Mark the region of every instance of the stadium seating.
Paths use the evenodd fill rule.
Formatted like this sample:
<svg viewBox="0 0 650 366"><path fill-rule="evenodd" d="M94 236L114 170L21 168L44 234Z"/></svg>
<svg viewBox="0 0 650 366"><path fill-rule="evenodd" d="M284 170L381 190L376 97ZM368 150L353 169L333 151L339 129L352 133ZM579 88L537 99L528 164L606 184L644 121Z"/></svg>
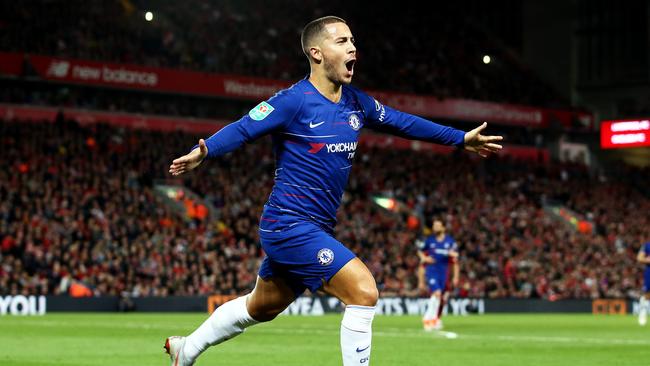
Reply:
<svg viewBox="0 0 650 366"><path fill-rule="evenodd" d="M287 0L277 1L271 6L260 0L243 2L232 0L213 2L204 0L152 3L141 1L114 1L88 6L81 0L68 1L0 3L0 50L108 61L280 79L293 81L305 76L309 70L299 42L300 31L307 21L325 15L329 11L315 0L302 1L300 7ZM328 3L334 9L345 9L340 15L348 20L357 41L359 56L355 83L364 88L433 95L443 98L451 97L552 107L568 107L569 103L542 82L527 68L511 56L511 52L478 26L461 4L437 3L398 7L391 1L374 1L370 12L365 3L333 0ZM409 21L397 25L386 24L386 16L367 16L371 14L386 14ZM145 8L154 12L154 21L146 22L143 16ZM490 53L493 60L489 65L482 64L483 55ZM26 34L23 30L24 24L30 24L32 30Z"/></svg>
<svg viewBox="0 0 650 366"><path fill-rule="evenodd" d="M102 125L82 128L72 121L59 120L55 123L36 121L0 121L0 258L0 294L62 294L74 283L84 283L96 295L118 295L124 292L137 296L191 295L216 293L241 293L251 289L263 254L258 246L257 229L260 212L273 183L273 160L268 138L210 163L178 182L207 198L222 214L216 222L186 222L167 209L151 191L155 181L173 179L166 172L172 158L187 151L198 138L187 134L123 129ZM368 264L383 294L418 295L416 273L418 262L414 242L420 233L407 228L406 218L383 211L371 203L370 194L395 197L426 217L442 214L461 249L461 285L457 295L465 297L580 298L638 296L641 267L636 265L635 256L642 239L648 237L649 217L628 212L650 212L650 199L632 183L642 178L648 179L650 172L627 168L612 176L590 175L583 166L562 164L537 165L501 158L478 160L460 152L448 156L365 147L360 148L338 218L337 236ZM579 212L596 224L593 234L580 234L552 220L542 211L542 204L552 200Z"/></svg>

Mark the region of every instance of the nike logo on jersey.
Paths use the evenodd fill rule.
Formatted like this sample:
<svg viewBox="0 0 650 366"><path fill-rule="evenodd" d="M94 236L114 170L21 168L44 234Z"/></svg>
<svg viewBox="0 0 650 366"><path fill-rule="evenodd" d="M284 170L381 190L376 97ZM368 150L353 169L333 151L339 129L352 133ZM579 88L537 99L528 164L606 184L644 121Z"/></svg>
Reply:
<svg viewBox="0 0 650 366"><path fill-rule="evenodd" d="M323 124L324 123L326 122L324 121L320 121L322 122L316 123L310 122L309 125L310 128L314 128L319 126Z"/></svg>

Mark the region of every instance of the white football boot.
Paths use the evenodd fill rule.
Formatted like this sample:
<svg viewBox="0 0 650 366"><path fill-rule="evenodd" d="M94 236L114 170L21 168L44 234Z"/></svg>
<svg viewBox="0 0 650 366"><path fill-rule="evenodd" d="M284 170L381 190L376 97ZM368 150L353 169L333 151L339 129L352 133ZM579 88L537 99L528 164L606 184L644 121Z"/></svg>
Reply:
<svg viewBox="0 0 650 366"><path fill-rule="evenodd" d="M176 336L167 337L164 347L167 353L169 354L171 362L170 366L190 366L194 364L194 361L186 360L182 351L186 340L186 337Z"/></svg>
<svg viewBox="0 0 650 366"><path fill-rule="evenodd" d="M444 328L442 320L438 318L434 320L433 329L434 330L439 331L443 329Z"/></svg>

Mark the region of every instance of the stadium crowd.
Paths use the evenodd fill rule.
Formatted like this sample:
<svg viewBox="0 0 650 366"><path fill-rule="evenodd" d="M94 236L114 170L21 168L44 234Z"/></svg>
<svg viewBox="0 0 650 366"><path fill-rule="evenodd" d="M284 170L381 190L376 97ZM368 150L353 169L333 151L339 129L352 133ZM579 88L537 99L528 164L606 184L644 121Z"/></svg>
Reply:
<svg viewBox="0 0 650 366"><path fill-rule="evenodd" d="M177 116L212 119L237 119L249 111L256 102L243 100L235 100L173 94L151 93L135 91L107 89L69 85L62 87L58 85L15 82L6 82L0 90L0 103L21 104L36 106L45 106L119 112L138 113L152 115L161 115L169 117Z"/></svg>
<svg viewBox="0 0 650 366"><path fill-rule="evenodd" d="M56 122L0 121L0 258L0 294L66 294L75 283L87 287L93 295L151 296L243 293L251 289L263 254L258 246L257 227L261 209L272 186L274 163L268 138L209 163L178 181L166 174L170 160L192 147L197 137L188 134L122 129L100 124L84 128L61 117ZM650 178L648 171L622 171L612 176L592 175L583 166L560 164L540 165L498 157L479 161L460 151L447 155L361 146L338 214L337 237L359 255L375 275L382 295L418 296L416 240L421 230L410 228L406 216L387 212L372 203L371 196L377 194L396 198L427 218L440 215L461 247L461 283L455 295L466 297L574 298L631 297L639 294L642 268L634 261L639 245L649 237L650 217L638 213L650 213L650 199L629 183L642 174ZM184 220L152 188L158 180L186 185L213 205L221 212L216 220ZM594 232L584 235L552 219L544 210L545 203L561 203L594 222Z"/></svg>
<svg viewBox="0 0 650 366"><path fill-rule="evenodd" d="M237 120L247 113L258 101L242 101L179 95L155 94L132 91L104 89L75 86L71 85L63 87L56 85L48 85L30 86L20 82L14 82L0 89L0 103L53 107L136 113L166 116L194 117L224 121L233 121ZM525 126L492 125L493 133L504 136L510 144L542 147L545 141L549 141L556 138L558 134L571 132L554 129L547 129ZM457 128L464 129L468 128L468 123L453 121L444 121L433 119L440 123L451 125ZM576 132L576 134L586 136L586 132Z"/></svg>
<svg viewBox="0 0 650 366"><path fill-rule="evenodd" d="M308 73L308 67L299 44L300 31L307 21L329 14L332 10L349 21L358 43L358 71L355 75L355 83L364 88L433 95L443 98L454 97L552 107L569 107L568 103L542 82L500 42L479 26L481 22L471 16L462 2L430 3L399 7L388 1L374 1L369 9L367 3L333 0L328 2L328 9L315 0L302 1L300 7L287 0L277 1L271 6L262 0L240 1L230 0L215 2L204 0L190 0L181 2L107 1L89 6L81 0L59 1L0 3L0 51L20 52L165 67L291 80L302 78ZM386 16L375 16L370 14L390 14L390 19L406 19L398 24L387 23ZM144 20L144 10L152 10L154 19L149 23ZM485 54L491 55L492 62L486 66L482 61ZM33 27L27 34L23 30L24 23Z"/></svg>

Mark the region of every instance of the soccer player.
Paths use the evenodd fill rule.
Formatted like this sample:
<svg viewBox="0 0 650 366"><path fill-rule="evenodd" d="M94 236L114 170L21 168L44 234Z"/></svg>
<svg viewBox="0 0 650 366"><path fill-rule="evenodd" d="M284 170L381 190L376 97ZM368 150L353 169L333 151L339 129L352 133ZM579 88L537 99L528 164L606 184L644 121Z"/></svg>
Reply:
<svg viewBox="0 0 650 366"><path fill-rule="evenodd" d="M647 319L648 306L650 298L650 242L646 242L642 247L639 252L637 256L637 261L645 265L644 276L644 285L643 290L644 292L640 298L639 305L639 316L638 320L640 325L642 326L646 325Z"/></svg>
<svg viewBox="0 0 650 366"><path fill-rule="evenodd" d="M432 232L424 241L418 241L419 249L418 253L421 262L421 266L419 272L419 281L421 289L426 289L427 285L430 293L430 297L427 308L423 317L423 326L425 331L440 330L443 328L441 317L445 297L448 293L448 277L451 265L452 278L451 283L454 288L458 285L459 276L458 253L458 246L452 237L446 233L446 227L442 220L438 219L433 219Z"/></svg>
<svg viewBox="0 0 650 366"><path fill-rule="evenodd" d="M254 107L249 113L198 144L190 153L174 160L169 170L172 175L180 175L198 167L204 159L220 156L264 135L271 134L276 158L275 184L261 215L259 226L260 243L266 254L259 270L256 284L252 292L221 305L188 337L168 337L165 345L173 365L192 365L198 356L208 348L241 334L247 327L273 319L308 288L312 292L319 290L337 298L346 305L340 328L340 342L344 366L369 364L371 345L371 329L378 293L374 278L363 262L333 236L336 216L356 151L359 134L363 126L415 139L454 146L485 156L502 148L497 142L503 137L481 135L486 123L467 133L392 109L350 85L357 57L354 38L346 22L339 17L327 16L306 24L301 36L302 47L311 67L309 76Z"/></svg>

